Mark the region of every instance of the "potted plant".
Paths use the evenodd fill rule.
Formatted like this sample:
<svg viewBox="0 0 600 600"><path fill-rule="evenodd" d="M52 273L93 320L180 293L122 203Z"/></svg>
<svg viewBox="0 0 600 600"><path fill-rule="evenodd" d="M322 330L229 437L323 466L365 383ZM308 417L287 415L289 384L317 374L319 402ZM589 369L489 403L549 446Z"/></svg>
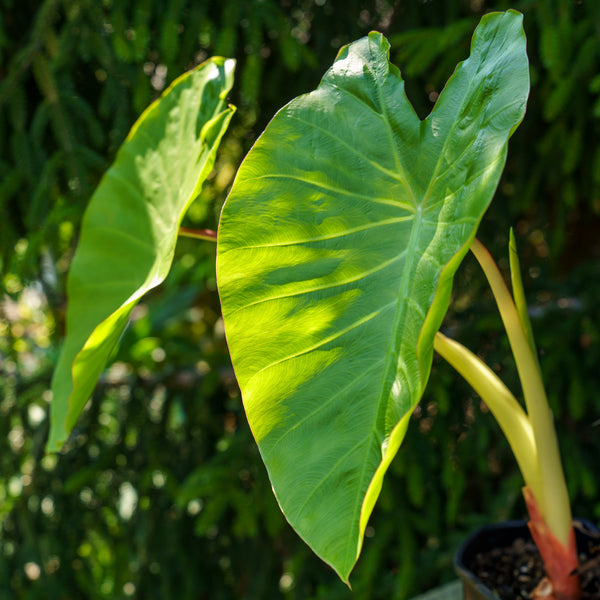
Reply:
<svg viewBox="0 0 600 600"><path fill-rule="evenodd" d="M242 163L222 212L218 233L181 231L181 218L213 165L216 149L234 110L225 100L233 80L233 61L215 57L181 78L140 117L89 203L68 281L67 338L53 378L52 423L48 449L57 450L73 428L138 299L167 276L178 233L218 241L216 269L226 335L245 410L281 508L293 528L346 583L361 551L365 529L387 470L402 441L411 415L427 384L434 349L453 366L485 400L504 431L523 475L531 529L546 566L552 599L579 598L578 561L569 504L551 416L545 395L525 304L514 241L510 248L513 299L487 251L475 238L477 227L493 196L505 163L508 141L523 117L530 85L521 14L509 11L485 15L474 34L470 57L457 67L427 119L420 121L406 97L400 71L389 62L388 40L376 32L343 48L316 90L292 101L277 113ZM450 300L453 275L471 248L490 282L508 335L523 388L526 411L482 360L439 331Z"/></svg>
<svg viewBox="0 0 600 600"><path fill-rule="evenodd" d="M499 598L552 598L557 596L554 592L554 587L546 575L542 558L532 538L530 529L525 521L519 520L487 525L476 531L464 542L455 555L454 567L463 584L465 598L469 600L495 600ZM575 520L575 537L580 563L573 574L578 578L582 600L598 598L600 593L600 535L596 526L587 521Z"/></svg>

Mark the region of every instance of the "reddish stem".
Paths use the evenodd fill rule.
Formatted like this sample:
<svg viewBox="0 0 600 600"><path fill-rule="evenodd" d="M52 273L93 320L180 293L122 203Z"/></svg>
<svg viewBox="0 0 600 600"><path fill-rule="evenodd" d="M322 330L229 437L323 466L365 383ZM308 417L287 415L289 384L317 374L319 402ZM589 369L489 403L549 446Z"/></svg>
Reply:
<svg viewBox="0 0 600 600"><path fill-rule="evenodd" d="M211 241L217 241L217 232L209 229L197 229L185 227L180 227L179 234L185 237L190 237L195 239L199 239Z"/></svg>
<svg viewBox="0 0 600 600"><path fill-rule="evenodd" d="M547 580L541 582L531 598L543 598L547 600L579 600L581 594L579 577L577 573L578 561L574 530L570 529L568 542L566 546L558 539L548 527L539 509L536 499L528 487L524 487L523 492L530 518L528 525L535 543L541 555L547 575Z"/></svg>

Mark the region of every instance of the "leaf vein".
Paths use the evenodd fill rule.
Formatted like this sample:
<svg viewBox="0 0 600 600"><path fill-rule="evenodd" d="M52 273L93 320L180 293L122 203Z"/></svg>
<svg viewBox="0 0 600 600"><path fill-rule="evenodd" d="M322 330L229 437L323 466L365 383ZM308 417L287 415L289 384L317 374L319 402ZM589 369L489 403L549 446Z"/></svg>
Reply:
<svg viewBox="0 0 600 600"><path fill-rule="evenodd" d="M399 175L393 171L384 167L377 162L372 160L366 155L356 149L356 147L333 133L329 130L314 123L301 118L293 114L286 115L291 119L295 120L305 125L313 128L323 133L337 142L356 156L360 158L376 170L384 174L405 186L406 186L406 182Z"/></svg>
<svg viewBox="0 0 600 600"><path fill-rule="evenodd" d="M403 252L367 271L365 271L352 278L348 278L344 280L338 281L323 285L296 291L286 294L282 294L275 296L264 298L258 300L239 307L227 315L228 318L240 311L270 301L296 297L311 293L342 286L359 281L386 268L403 257L407 253L404 250Z"/></svg>
<svg viewBox="0 0 600 600"><path fill-rule="evenodd" d="M305 422L311 419L333 403L337 398L347 392L356 382L365 377L366 374L376 369L380 363L385 361L381 359L370 365L370 368L363 372L361 372L347 384L330 397L327 401L320 405L311 412L294 423L294 425L284 431L282 435L274 442L270 445L269 450L271 452L293 431L299 427Z"/></svg>
<svg viewBox="0 0 600 600"><path fill-rule="evenodd" d="M366 225L352 228L342 231L337 231L333 233L310 238L288 241L276 242L246 246L239 246L231 250L247 250L265 248L293 246L331 240L345 237L345 236L375 228L404 222L413 218L412 216L407 216L388 219L372 222Z"/></svg>
<svg viewBox="0 0 600 600"><path fill-rule="evenodd" d="M279 178L297 181L332 192L365 200L370 202L402 208L411 213L414 213L414 206L407 203L392 199L378 198L365 194L361 194L335 186L330 185L310 179L294 175L281 173L270 173L268 174L256 176L248 179L256 180L263 179L274 179Z"/></svg>
<svg viewBox="0 0 600 600"><path fill-rule="evenodd" d="M390 306L396 303L395 301L383 306L377 310L359 319L350 325L321 340L317 343L296 353L281 358L263 367L253 374L251 378L246 382L246 387L249 387L250 382L266 370L293 359L298 358L320 348L362 326L378 316Z"/></svg>

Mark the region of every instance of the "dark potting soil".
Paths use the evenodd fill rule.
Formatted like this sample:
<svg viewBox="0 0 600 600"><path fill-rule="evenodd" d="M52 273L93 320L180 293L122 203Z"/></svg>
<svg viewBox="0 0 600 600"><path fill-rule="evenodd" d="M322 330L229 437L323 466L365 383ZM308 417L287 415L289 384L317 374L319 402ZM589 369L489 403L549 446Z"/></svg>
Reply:
<svg viewBox="0 0 600 600"><path fill-rule="evenodd" d="M530 540L520 538L515 540L510 547L499 548L477 554L474 558L470 568L481 580L486 586L497 593L502 600L521 600L530 598L531 592L545 575L543 564L539 553L534 543ZM587 547L579 548L580 552L579 559L580 565L579 569L582 588L582 595L581 600L600 600L600 534L597 538L589 538L586 542Z"/></svg>

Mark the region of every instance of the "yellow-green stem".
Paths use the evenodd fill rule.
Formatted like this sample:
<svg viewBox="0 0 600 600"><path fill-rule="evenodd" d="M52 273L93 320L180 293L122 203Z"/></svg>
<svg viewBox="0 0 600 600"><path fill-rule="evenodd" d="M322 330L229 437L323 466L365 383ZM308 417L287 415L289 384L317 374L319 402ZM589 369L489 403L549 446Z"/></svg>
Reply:
<svg viewBox="0 0 600 600"><path fill-rule="evenodd" d="M476 238L470 248L486 275L499 309L517 367L536 446L541 479L540 496L536 498L548 526L563 544L567 544L572 521L569 501L551 411L548 404L537 360L532 351L510 293L498 268L489 253Z"/></svg>
<svg viewBox="0 0 600 600"><path fill-rule="evenodd" d="M510 445L525 481L534 494L539 493L541 483L540 479L538 458L531 425L525 412L513 395L495 373L480 359L460 343L445 336L438 331L434 339L434 349L468 382L484 401L500 426Z"/></svg>

